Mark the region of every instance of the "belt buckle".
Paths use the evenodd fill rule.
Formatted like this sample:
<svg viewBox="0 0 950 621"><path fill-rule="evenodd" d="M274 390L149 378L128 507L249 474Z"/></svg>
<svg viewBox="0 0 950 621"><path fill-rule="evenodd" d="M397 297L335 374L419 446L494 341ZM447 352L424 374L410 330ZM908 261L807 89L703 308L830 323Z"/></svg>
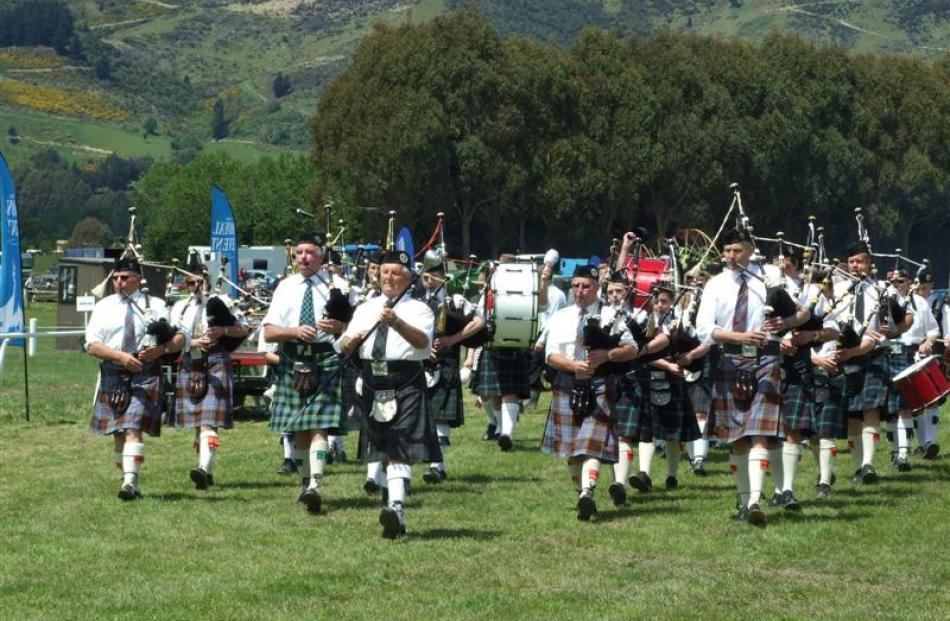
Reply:
<svg viewBox="0 0 950 621"><path fill-rule="evenodd" d="M740 353L741 357L746 358L758 358L758 349L755 345L743 344L740 349Z"/></svg>
<svg viewBox="0 0 950 621"><path fill-rule="evenodd" d="M890 344L890 353L893 355L899 355L903 353L903 344L899 341L892 341Z"/></svg>
<svg viewBox="0 0 950 621"><path fill-rule="evenodd" d="M394 400L396 396L396 390L378 390L374 392L374 401L382 402Z"/></svg>
<svg viewBox="0 0 950 621"><path fill-rule="evenodd" d="M662 380L666 380L666 371L655 371L651 370L650 375L651 380L659 381Z"/></svg>
<svg viewBox="0 0 950 621"><path fill-rule="evenodd" d="M383 361L371 361L371 371L374 377L380 377L389 376L388 365L384 359Z"/></svg>

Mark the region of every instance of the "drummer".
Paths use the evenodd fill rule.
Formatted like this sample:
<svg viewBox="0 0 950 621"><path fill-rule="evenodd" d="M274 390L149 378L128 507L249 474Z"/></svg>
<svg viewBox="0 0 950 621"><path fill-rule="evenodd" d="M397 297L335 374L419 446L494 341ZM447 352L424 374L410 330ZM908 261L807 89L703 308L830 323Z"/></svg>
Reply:
<svg viewBox="0 0 950 621"><path fill-rule="evenodd" d="M950 334L950 311L947 294L933 295L934 277L929 268L924 268L918 272L918 294L928 299L928 303L935 318L939 332L938 337L933 344L932 353L937 356L945 375L947 374L947 363L946 359L947 339ZM914 454L929 460L935 459L939 455L940 447L936 442L937 436L937 425L939 421L939 409L945 399L941 399L937 404L927 407L915 417L917 433L918 446Z"/></svg>

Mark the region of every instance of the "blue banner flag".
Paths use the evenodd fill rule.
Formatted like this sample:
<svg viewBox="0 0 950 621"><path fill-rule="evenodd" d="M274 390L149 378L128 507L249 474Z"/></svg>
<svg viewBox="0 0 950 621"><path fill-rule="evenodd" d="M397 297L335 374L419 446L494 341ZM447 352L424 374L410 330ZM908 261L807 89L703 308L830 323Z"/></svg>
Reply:
<svg viewBox="0 0 950 621"><path fill-rule="evenodd" d="M406 252L410 258L413 258L415 254L411 232L408 227L403 226L399 231L395 241L395 249L401 251Z"/></svg>
<svg viewBox="0 0 950 621"><path fill-rule="evenodd" d="M24 328L24 309L18 215L15 190L12 178L4 156L0 153L0 206L2 206L2 261L0 261L0 333L22 332ZM13 339L9 344L24 347L24 339Z"/></svg>
<svg viewBox="0 0 950 621"><path fill-rule="evenodd" d="M232 208L224 192L216 186L212 186L211 238L211 250L218 259L226 258L229 269L227 270L228 278L234 283L238 283L238 242L236 232L236 226ZM237 298L237 291L232 289L230 295ZM211 279L216 276L211 274Z"/></svg>

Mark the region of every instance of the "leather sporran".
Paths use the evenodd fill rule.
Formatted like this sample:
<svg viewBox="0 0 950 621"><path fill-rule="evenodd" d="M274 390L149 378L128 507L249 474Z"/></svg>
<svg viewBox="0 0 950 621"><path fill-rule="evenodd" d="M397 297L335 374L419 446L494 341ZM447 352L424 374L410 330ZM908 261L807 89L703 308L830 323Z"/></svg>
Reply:
<svg viewBox="0 0 950 621"><path fill-rule="evenodd" d="M187 392L190 399L194 402L200 402L206 396L208 389L208 379L206 361L203 359L193 359L191 362L191 368L188 375L187 382Z"/></svg>
<svg viewBox="0 0 950 621"><path fill-rule="evenodd" d="M862 367L858 365L844 365L845 385L845 391L847 395L856 395L862 392L864 385L864 371Z"/></svg>
<svg viewBox="0 0 950 621"><path fill-rule="evenodd" d="M110 407L116 415L121 416L126 412L131 402L131 375L123 373L121 376L121 385L110 392L108 402Z"/></svg>
<svg viewBox="0 0 950 621"><path fill-rule="evenodd" d="M732 383L731 390L734 398L738 401L746 402L751 401L755 393L757 387L757 383L755 373L751 371L742 369L737 369Z"/></svg>
<svg viewBox="0 0 950 621"><path fill-rule="evenodd" d="M661 407L668 405L672 399L672 394L671 385L664 371L651 371L650 375L649 399L652 406Z"/></svg>
<svg viewBox="0 0 950 621"><path fill-rule="evenodd" d="M593 412L596 407L596 396L593 384L590 380L575 380L571 386L570 407L573 413L578 416L586 416Z"/></svg>
<svg viewBox="0 0 950 621"><path fill-rule="evenodd" d="M293 364L293 369L292 387L304 398L311 396L316 391L317 380L313 368L310 363L303 361L295 361Z"/></svg>

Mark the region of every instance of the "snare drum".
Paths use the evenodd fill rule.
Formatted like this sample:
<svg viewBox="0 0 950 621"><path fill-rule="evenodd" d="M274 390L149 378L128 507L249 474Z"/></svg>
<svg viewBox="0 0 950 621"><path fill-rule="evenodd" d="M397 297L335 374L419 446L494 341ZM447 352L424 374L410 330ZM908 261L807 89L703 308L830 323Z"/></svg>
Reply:
<svg viewBox="0 0 950 621"><path fill-rule="evenodd" d="M665 259L640 257L637 261L632 258L627 261L625 266L628 275L628 279L632 280L635 287L634 305L638 308L642 307L648 299L654 286L660 282L669 282L671 278L671 271L669 262Z"/></svg>
<svg viewBox="0 0 950 621"><path fill-rule="evenodd" d="M496 267L492 277L488 300L488 319L494 323L494 334L488 346L495 348L531 349L538 335L538 298L539 276L536 264L524 264L501 264Z"/></svg>
<svg viewBox="0 0 950 621"><path fill-rule="evenodd" d="M892 381L910 410L915 412L923 409L937 402L950 392L950 385L941 368L937 356L929 356L910 366L894 377Z"/></svg>

